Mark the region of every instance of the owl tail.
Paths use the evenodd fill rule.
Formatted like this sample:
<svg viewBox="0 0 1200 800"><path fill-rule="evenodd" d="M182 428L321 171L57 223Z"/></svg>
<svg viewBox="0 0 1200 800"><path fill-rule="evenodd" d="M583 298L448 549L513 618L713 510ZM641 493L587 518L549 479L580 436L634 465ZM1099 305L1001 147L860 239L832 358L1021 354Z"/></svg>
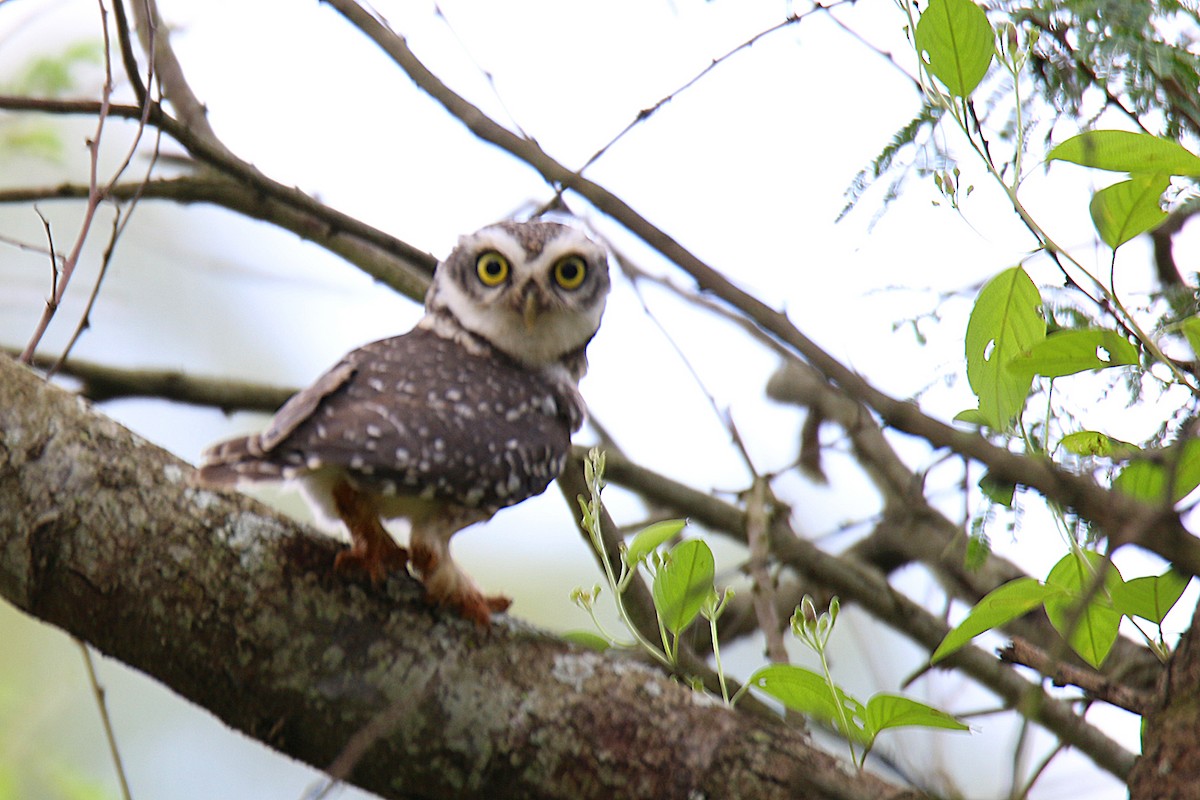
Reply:
<svg viewBox="0 0 1200 800"><path fill-rule="evenodd" d="M196 477L198 483L213 487L231 487L241 483L280 480L283 476L279 465L262 460L263 452L258 434L220 442L204 451Z"/></svg>

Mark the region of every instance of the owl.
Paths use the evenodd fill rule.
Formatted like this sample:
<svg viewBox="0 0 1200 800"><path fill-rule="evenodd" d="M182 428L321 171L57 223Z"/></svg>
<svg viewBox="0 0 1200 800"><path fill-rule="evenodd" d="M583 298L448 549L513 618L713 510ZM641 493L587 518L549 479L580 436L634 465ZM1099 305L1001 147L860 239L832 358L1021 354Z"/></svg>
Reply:
<svg viewBox="0 0 1200 800"><path fill-rule="evenodd" d="M550 221L502 222L461 238L449 256L438 265L425 299L424 315L410 332L356 349L281 407L262 433L216 444L205 452L198 476L200 483L220 488L262 481L295 481L320 516L344 524L352 544L335 557L335 572L362 571L376 581L410 566L425 586L427 598L487 628L491 612L508 608L506 597L485 597L472 579L451 560L450 537L468 525L490 519L498 510L542 493L564 468L571 436L584 422L584 405L577 386L587 369L586 348L598 330L610 284L605 250L573 227ZM382 523L402 518L410 524L408 550L396 543Z"/></svg>

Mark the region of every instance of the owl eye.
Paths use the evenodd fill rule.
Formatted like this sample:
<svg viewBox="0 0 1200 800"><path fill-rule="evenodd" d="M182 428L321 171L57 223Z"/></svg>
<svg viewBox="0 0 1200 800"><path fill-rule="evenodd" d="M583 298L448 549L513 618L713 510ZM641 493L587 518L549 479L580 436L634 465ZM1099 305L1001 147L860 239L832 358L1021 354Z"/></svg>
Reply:
<svg viewBox="0 0 1200 800"><path fill-rule="evenodd" d="M508 279L510 269L508 260L501 254L495 251L489 251L482 254L477 258L476 265L477 275L480 281L487 287L497 287Z"/></svg>
<svg viewBox="0 0 1200 800"><path fill-rule="evenodd" d="M587 276L587 265L584 259L577 255L569 255L556 262L553 268L553 276L556 283L563 289L572 290L579 288Z"/></svg>

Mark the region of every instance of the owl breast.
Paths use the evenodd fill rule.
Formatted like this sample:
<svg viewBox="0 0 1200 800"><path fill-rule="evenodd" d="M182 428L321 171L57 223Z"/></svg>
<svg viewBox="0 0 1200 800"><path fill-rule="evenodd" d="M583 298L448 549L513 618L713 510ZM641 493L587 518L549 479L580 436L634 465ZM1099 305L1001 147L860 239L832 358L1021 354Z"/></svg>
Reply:
<svg viewBox="0 0 1200 800"><path fill-rule="evenodd" d="M579 423L574 390L505 358L470 353L458 343L419 328L404 335L375 342L351 353L322 380L287 403L260 441L265 456L293 477L334 467L361 488L383 495L418 497L493 511L541 493L563 468L573 432Z"/></svg>

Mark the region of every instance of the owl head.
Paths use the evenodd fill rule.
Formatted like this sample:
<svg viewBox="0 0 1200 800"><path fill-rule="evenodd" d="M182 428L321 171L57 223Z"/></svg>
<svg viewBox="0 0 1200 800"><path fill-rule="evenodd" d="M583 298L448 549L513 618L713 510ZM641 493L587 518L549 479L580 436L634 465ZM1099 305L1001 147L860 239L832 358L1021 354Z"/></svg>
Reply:
<svg viewBox="0 0 1200 800"><path fill-rule="evenodd" d="M512 359L532 367L544 367L579 357L598 329L610 286L607 258L604 249L575 228L556 222L536 220L525 222L502 222L462 237L448 257L438 265L426 299L426 314L452 323L478 337Z"/></svg>

